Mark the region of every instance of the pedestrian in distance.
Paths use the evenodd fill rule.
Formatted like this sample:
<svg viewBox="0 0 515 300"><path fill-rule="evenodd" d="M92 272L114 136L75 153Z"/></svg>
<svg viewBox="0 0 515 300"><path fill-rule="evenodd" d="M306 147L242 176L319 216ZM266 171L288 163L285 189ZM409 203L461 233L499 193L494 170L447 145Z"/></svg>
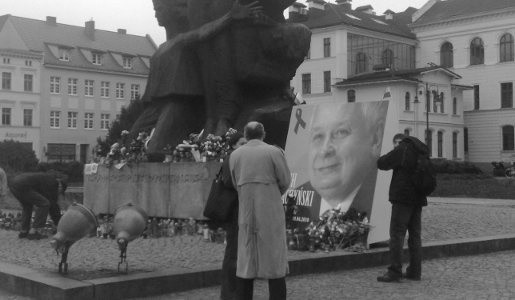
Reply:
<svg viewBox="0 0 515 300"><path fill-rule="evenodd" d="M8 191L7 178L7 176L4 170L0 167L0 198L6 196Z"/></svg>
<svg viewBox="0 0 515 300"><path fill-rule="evenodd" d="M282 149L263 142L265 131L263 125L258 122L249 122L244 129L244 135L248 143L234 151L231 155L229 164L233 183L237 188L239 200L237 267L237 299L246 300L251 300L253 295L254 278L268 279L269 299L286 299L286 286L285 277L288 271L285 217L281 197L287 190L290 184L291 175Z"/></svg>
<svg viewBox="0 0 515 300"><path fill-rule="evenodd" d="M22 173L11 179L8 184L12 193L22 206L22 220L21 229L19 234L19 238L40 239L48 237L44 232L44 228L49 214L56 227L61 217L61 211L58 202L64 198L64 192L67 186L65 178L58 178L58 175L47 173ZM34 220L31 225L31 220L33 209L35 210L35 215Z"/></svg>
<svg viewBox="0 0 515 300"><path fill-rule="evenodd" d="M413 179L415 170L417 167L417 157L421 153L429 157L429 152L427 146L415 137L407 137L400 133L395 135L393 139L394 149L379 158L376 164L380 170L393 170L389 193L389 200L392 204L392 208L390 224L390 241L389 245L390 255L390 266L385 274L376 278L381 282L398 282L403 276L408 279L413 280L421 280L421 262L422 258L421 239L421 219L422 207L427 205L427 199L425 194L419 191ZM407 231L409 235L408 241L409 253L409 265L403 275L402 270L402 255L405 235Z"/></svg>

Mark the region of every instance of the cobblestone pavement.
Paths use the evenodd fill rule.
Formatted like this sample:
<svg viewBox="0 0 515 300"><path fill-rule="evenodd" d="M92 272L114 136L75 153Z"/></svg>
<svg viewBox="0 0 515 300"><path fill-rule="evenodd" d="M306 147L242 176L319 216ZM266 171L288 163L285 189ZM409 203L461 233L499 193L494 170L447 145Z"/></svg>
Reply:
<svg viewBox="0 0 515 300"><path fill-rule="evenodd" d="M498 299L502 300L515 299L515 250L475 256L447 258L423 261L423 276L420 282L404 280L399 283L383 283L377 282L376 277L385 271L385 267L380 267L311 275L296 276L287 278L288 299L300 300L305 299L428 299ZM212 287L180 293L175 293L156 297L134 298L139 300L150 299L157 300L174 299L179 300L200 299L219 299L219 287ZM254 296L255 300L268 299L268 288L265 280L256 281Z"/></svg>
<svg viewBox="0 0 515 300"><path fill-rule="evenodd" d="M514 205L494 206L459 204L431 203L423 212L423 230L422 235L423 241L429 241L486 236L510 233L514 233L515 223L515 200ZM201 236L190 236L184 235L170 238L137 239L129 244L127 256L130 272L149 272L167 269L172 267L190 269L201 267L220 267L223 256L224 244L204 242ZM81 279L116 276L116 268L119 258L119 251L114 239L85 238L72 245L68 258L70 278ZM26 266L36 269L55 272L60 259L50 247L49 239L35 241L21 240L17 238L17 232L13 231L0 230L0 261ZM292 258L304 252L290 251L288 256ZM324 255L322 252L312 255Z"/></svg>

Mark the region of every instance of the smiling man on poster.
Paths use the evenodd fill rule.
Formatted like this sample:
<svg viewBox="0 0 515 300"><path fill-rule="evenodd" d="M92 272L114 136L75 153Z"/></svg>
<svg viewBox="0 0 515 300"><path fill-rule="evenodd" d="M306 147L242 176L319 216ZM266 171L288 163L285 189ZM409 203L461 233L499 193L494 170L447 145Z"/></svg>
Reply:
<svg viewBox="0 0 515 300"><path fill-rule="evenodd" d="M370 217L376 182L377 172L376 161L380 155L387 110L389 102L369 102L365 103L337 103L316 105L312 110L305 110L306 118L311 117L303 139L307 144L307 155L302 155L305 166L292 171L307 174L307 181L289 192L297 195L298 203L310 203L300 207L297 221L306 222L308 215L310 220L315 220L326 211L335 208L347 211L352 207L361 213L365 213ZM312 195L309 200L305 202L305 195Z"/></svg>

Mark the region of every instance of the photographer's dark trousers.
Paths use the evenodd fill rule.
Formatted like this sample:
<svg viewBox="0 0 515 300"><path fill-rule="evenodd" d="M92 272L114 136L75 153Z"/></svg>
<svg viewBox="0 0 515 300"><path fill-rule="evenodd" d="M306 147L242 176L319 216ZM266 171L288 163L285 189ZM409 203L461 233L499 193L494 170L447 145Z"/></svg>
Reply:
<svg viewBox="0 0 515 300"><path fill-rule="evenodd" d="M393 203L392 208L390 226L390 248L391 264L388 269L395 275L402 276L402 257L404 242L406 231L409 233L408 244L410 257L408 270L407 271L410 276L419 277L421 274L421 262L422 258L421 247L421 215L422 207L417 205L410 205L397 203Z"/></svg>
<svg viewBox="0 0 515 300"><path fill-rule="evenodd" d="M49 213L55 225L57 225L60 218L60 211L57 204L52 205L48 199L39 193L33 190L20 191L12 188L12 193L18 200L23 208L22 217L21 232L28 232L30 228L33 207L35 207L35 214L34 221L31 227L37 229L44 227Z"/></svg>
<svg viewBox="0 0 515 300"><path fill-rule="evenodd" d="M287 295L285 277L274 279L268 279L269 296L269 300L285 300ZM237 297L236 299L241 300L253 300L253 295L254 279L245 279L237 277L237 287L236 291Z"/></svg>

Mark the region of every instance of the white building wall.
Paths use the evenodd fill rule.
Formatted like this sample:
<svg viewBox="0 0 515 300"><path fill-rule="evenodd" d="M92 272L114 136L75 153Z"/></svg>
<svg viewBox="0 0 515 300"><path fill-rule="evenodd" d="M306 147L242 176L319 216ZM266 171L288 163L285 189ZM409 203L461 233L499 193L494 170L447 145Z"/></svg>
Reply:
<svg viewBox="0 0 515 300"><path fill-rule="evenodd" d="M447 41L453 43L454 53L454 68L450 69L462 76L458 83L466 85L479 85L479 111L474 111L474 97L473 90L464 91L463 105L465 125L468 129L468 137L469 143L468 160L475 162L486 162L502 160L515 160L515 151L502 152L502 144L501 129L502 125L515 125L515 109L501 109L501 103L500 84L507 82L515 83L515 62L500 62L500 53L499 48L500 38L503 34L510 33L515 38L515 13L499 13L494 15L476 17L468 20L443 23L414 29L420 44L417 50L417 67L424 67L429 61L440 65L440 46ZM470 65L470 42L476 37L483 39L485 55L483 65Z"/></svg>

